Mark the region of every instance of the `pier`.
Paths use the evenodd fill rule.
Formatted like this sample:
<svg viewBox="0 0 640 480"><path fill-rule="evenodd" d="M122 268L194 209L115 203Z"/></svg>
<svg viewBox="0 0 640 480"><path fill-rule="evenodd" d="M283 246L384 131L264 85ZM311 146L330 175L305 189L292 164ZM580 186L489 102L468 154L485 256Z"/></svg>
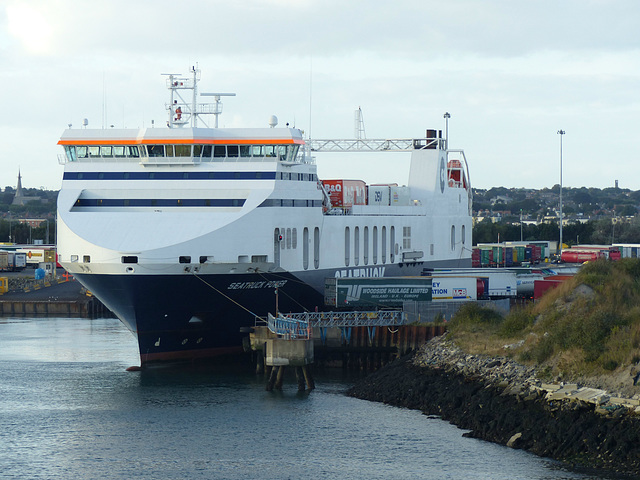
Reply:
<svg viewBox="0 0 640 480"><path fill-rule="evenodd" d="M23 288L0 293L0 317L58 317L91 318L114 317L113 313L102 304L99 300L84 289L73 277L67 276L67 278L46 278L39 281L32 281L26 282Z"/></svg>
<svg viewBox="0 0 640 480"><path fill-rule="evenodd" d="M284 368L292 365L296 370L299 390L313 389L313 381L308 366L312 364L328 366L339 366L343 368L368 372L377 370L389 362L416 349L430 339L443 334L446 329L445 325L425 324L421 325L409 324L409 315L400 311L315 312L280 314L276 317L269 315L266 325L257 325L251 329L247 345L256 354L256 373L267 372L267 390L282 389Z"/></svg>

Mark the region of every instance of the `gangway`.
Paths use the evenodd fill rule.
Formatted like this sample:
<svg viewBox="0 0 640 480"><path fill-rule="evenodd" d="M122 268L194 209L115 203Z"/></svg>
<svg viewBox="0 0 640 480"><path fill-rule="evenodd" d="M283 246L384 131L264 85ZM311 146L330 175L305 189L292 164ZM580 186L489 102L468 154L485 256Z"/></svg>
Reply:
<svg viewBox="0 0 640 480"><path fill-rule="evenodd" d="M287 325L291 330L287 333L295 335L302 331L299 325L303 325L308 329L316 327L326 328L327 327L364 327L387 326L398 326L408 324L408 317L403 311L382 310L380 311L360 311L338 312L311 312L280 314L274 318L270 313L268 323L273 319L273 325L279 325L286 330ZM269 327L272 332L281 334L273 330Z"/></svg>

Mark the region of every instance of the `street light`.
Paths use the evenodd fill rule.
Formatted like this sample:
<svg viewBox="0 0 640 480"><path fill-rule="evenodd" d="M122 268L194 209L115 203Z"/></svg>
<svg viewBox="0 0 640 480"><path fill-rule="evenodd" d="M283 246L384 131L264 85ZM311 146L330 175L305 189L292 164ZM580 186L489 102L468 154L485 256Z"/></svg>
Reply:
<svg viewBox="0 0 640 480"><path fill-rule="evenodd" d="M444 116L445 122L445 135L446 149L448 149L448 121L451 116L449 112L445 112Z"/></svg>
<svg viewBox="0 0 640 480"><path fill-rule="evenodd" d="M559 130L557 132L560 136L560 192L559 196L560 224L560 231L559 229L560 237L560 246L559 244L560 253L562 253L563 237L563 213L562 206L563 206L562 199L562 187L563 183L562 178L562 142L563 136L566 132L563 130Z"/></svg>

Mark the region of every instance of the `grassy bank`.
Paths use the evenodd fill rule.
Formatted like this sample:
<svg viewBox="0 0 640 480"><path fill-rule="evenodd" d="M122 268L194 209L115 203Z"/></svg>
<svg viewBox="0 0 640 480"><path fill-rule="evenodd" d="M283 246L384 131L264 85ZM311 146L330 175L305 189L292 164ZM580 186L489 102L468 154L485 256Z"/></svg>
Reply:
<svg viewBox="0 0 640 480"><path fill-rule="evenodd" d="M592 379L597 386L622 389L623 385L629 394L635 392L634 380L640 371L640 271L640 259L625 259L617 262L599 261L585 265L577 275L554 290L549 291L538 303L514 309L506 316L473 304L466 305L452 320L449 327L453 339L461 348L470 353L512 357L522 363L537 366L542 376L551 379L581 380Z"/></svg>

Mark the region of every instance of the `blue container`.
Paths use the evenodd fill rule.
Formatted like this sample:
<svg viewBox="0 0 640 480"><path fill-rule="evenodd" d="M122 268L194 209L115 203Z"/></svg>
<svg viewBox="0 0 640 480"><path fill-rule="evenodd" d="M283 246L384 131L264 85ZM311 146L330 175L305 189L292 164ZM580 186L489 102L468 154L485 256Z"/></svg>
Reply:
<svg viewBox="0 0 640 480"><path fill-rule="evenodd" d="M37 268L35 271L35 279L38 280L44 279L45 275L45 270L41 268Z"/></svg>

